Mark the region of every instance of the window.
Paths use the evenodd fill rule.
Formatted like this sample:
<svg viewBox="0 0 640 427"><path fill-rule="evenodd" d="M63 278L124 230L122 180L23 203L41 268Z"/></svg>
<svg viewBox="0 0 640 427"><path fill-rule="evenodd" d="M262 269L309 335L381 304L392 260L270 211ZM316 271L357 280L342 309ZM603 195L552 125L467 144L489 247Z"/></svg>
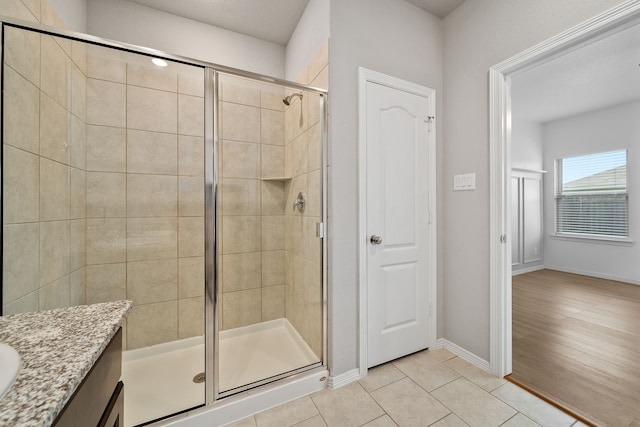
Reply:
<svg viewBox="0 0 640 427"><path fill-rule="evenodd" d="M556 233L584 236L592 236L598 238L628 238L628 199L626 170L627 166L627 150L622 150L558 159L556 166L557 176L556 199Z"/></svg>

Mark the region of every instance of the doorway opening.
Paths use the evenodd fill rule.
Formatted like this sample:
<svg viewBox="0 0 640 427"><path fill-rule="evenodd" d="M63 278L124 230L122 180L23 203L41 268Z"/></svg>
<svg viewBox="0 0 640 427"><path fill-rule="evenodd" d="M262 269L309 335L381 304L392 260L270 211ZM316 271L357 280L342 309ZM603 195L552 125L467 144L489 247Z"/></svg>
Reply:
<svg viewBox="0 0 640 427"><path fill-rule="evenodd" d="M557 260L559 251L566 257L582 258L592 267L596 264L591 253L604 248L612 254L636 250L630 240L638 239L633 234L623 239L569 235L556 228L556 223L566 218L558 215L558 203L566 211L570 191L563 192L565 200L559 200L557 166L559 159L602 151L596 146L589 146L589 136L613 140L625 150L630 143L606 130L606 121L602 120L609 114L616 121L625 116L624 111L640 98L630 87L606 91L599 97L594 81L604 65L597 60L613 64L612 57L618 54L628 58L634 55L620 53L629 46L614 39L634 30L640 8L639 2L632 0L490 68L491 192L491 348L491 369L496 375L505 376L515 371L516 349L513 342L521 337L522 329L511 324L516 318L513 312L521 282L512 286L512 270L535 270L546 267L564 269ZM543 231L528 242L522 240L527 219L516 199L527 192L521 181L512 181L515 172L542 175L541 206L528 208L541 214ZM561 93L571 89L561 75L550 71L566 58L577 59L590 48L610 43L606 58L583 58L580 69L569 73L574 85L591 83L589 89L571 97L574 101L584 99L579 110L562 101ZM576 138L567 131L567 120L587 122L590 113L593 127L579 126L586 134L573 147L583 151L574 152L560 142ZM542 140L556 140L553 144L545 145L541 154L533 156L517 144L537 133L544 136ZM530 110L517 96L531 90L530 97L542 96L544 91L554 92L554 102L547 101L539 111ZM636 272L624 276L625 268L632 268L632 262L621 262L623 268L617 268L618 277L601 269L600 277L635 283L640 282ZM555 79L537 93L532 80L535 74L544 71ZM539 119L543 124L536 129L524 120L527 114L540 114ZM588 270L566 262L564 270L570 273L583 273ZM604 80L620 82L622 77L609 71ZM610 255L609 259L624 259L617 255ZM626 97L613 101L615 95ZM534 192L535 186L530 186L529 193ZM637 72L636 60L632 71ZM637 175L629 174L630 181ZM585 177L574 177L576 182ZM589 249L576 249L587 245Z"/></svg>

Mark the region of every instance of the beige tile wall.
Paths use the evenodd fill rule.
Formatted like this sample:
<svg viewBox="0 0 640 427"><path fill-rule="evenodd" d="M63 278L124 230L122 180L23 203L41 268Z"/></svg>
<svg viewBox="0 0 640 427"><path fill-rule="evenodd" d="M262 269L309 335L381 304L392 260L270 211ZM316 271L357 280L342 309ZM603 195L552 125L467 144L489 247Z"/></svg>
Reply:
<svg viewBox="0 0 640 427"><path fill-rule="evenodd" d="M203 70L173 64L167 68L157 68L146 57L117 55L105 49L92 47L87 54L87 181L87 302L98 302L126 298L134 302L132 313L128 316L125 336L127 348L131 349L204 334L204 97Z"/></svg>
<svg viewBox="0 0 640 427"><path fill-rule="evenodd" d="M295 98L285 112L285 172L293 178L284 186L287 197L285 215L285 297L286 317L309 345L319 358L322 356L322 262L321 241L316 235L316 224L321 222L322 152L319 100L317 95L305 93L303 99ZM315 55L298 79L299 82L315 87L328 89L328 42ZM299 191L305 193L307 197L306 209L302 212L290 209Z"/></svg>
<svg viewBox="0 0 640 427"><path fill-rule="evenodd" d="M86 141L86 64L83 46L77 43L8 27L5 34L4 88L5 92L3 156L4 199L3 222L3 314L42 310L85 303L85 298L86 168L85 161ZM0 14L64 28L63 24L46 0L3 0L0 4Z"/></svg>
<svg viewBox="0 0 640 427"><path fill-rule="evenodd" d="M219 272L221 279L222 329L230 329L284 317L284 215L285 205L284 180L270 180L270 178L284 178L284 91L276 87L259 86L242 79L224 76L221 83L220 104L220 126L222 139L221 156L221 194L220 198L222 218L221 225L222 235L220 251L221 261Z"/></svg>

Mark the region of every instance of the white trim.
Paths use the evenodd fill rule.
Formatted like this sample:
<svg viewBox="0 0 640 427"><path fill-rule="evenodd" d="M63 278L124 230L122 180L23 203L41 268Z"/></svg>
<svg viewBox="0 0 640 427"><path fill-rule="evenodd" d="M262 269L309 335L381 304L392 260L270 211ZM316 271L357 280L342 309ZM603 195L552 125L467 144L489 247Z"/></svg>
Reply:
<svg viewBox="0 0 640 427"><path fill-rule="evenodd" d="M488 361L472 353L452 342L443 338L437 340L436 348L443 348L450 351L459 357L487 372L491 372L490 365Z"/></svg>
<svg viewBox="0 0 640 427"><path fill-rule="evenodd" d="M610 245L625 246L632 246L635 241L627 237L620 238L616 237L603 236L591 235L585 235L566 233L557 233L548 235L551 239L585 243L606 244Z"/></svg>
<svg viewBox="0 0 640 427"><path fill-rule="evenodd" d="M512 167L511 170L513 172L525 172L539 174L545 174L548 172L545 170L541 170L524 168Z"/></svg>
<svg viewBox="0 0 640 427"><path fill-rule="evenodd" d="M359 324L359 377L364 377L367 373L368 362L367 347L367 318L368 314L367 269L367 221L366 208L367 204L366 191L366 108L367 104L366 91L367 82L372 82L427 98L429 99L429 111L436 114L435 90L371 70L359 66L358 82L359 86L359 108L358 161L358 215L359 221L358 236ZM432 341L429 346L435 345L437 334L437 229L436 214L437 210L436 171L436 121L434 119L428 139L429 145L429 205L431 221L429 227L429 277L430 285L429 302L431 306L430 329L429 333Z"/></svg>
<svg viewBox="0 0 640 427"><path fill-rule="evenodd" d="M335 376L331 376L328 378L327 389L334 389L342 387L358 380L363 377L360 374L360 370L356 368L348 371L342 374Z"/></svg>
<svg viewBox="0 0 640 427"><path fill-rule="evenodd" d="M549 60L611 30L629 25L640 15L640 0L630 0L493 66L489 69L490 99L490 237L490 360L491 372L501 377L511 373L511 352L512 348L511 335L511 263L507 245L500 243L500 235L506 235L510 227L509 203L510 199L510 121L511 113L509 80L511 76L528 68Z"/></svg>
<svg viewBox="0 0 640 427"><path fill-rule="evenodd" d="M490 72L490 202L491 209L490 221L490 371L496 375L501 377L511 372L511 304L510 291L511 261L507 252L509 248L502 237L508 235L506 230L511 230L511 220L508 209L507 198L511 192L510 144L498 145L493 141L508 141L510 134L510 116L504 113L510 111L509 100L509 83L505 76L492 68Z"/></svg>
<svg viewBox="0 0 640 427"><path fill-rule="evenodd" d="M516 276L522 274L528 273L545 269L545 265L541 264L538 265L524 268L516 270L512 270L512 276Z"/></svg>
<svg viewBox="0 0 640 427"><path fill-rule="evenodd" d="M576 269L550 265L545 265L544 267L545 269L563 272L592 277L615 281L636 285L640 285L640 281L625 277L619 276L603 273L598 272L594 272L586 270Z"/></svg>
<svg viewBox="0 0 640 427"><path fill-rule="evenodd" d="M359 75L358 79L359 89L359 110L358 114L359 120L358 149L358 192L359 196L358 207L359 224L358 235L358 264L359 288L359 346L358 350L359 354L359 376L364 377L367 373L368 366L367 337L368 302L367 277L366 236L367 232L366 211L366 149L365 145L366 129L366 123L364 117L366 117L366 91L367 73L365 69L359 67Z"/></svg>

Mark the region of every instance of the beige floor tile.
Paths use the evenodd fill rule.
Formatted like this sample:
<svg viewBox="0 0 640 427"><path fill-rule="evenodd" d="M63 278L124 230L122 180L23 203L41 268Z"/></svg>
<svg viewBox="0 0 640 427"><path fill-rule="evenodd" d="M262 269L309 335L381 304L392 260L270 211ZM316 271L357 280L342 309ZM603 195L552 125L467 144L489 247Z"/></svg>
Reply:
<svg viewBox="0 0 640 427"><path fill-rule="evenodd" d="M383 411L373 399L362 387L359 383L353 383L334 390L326 390L316 393L311 396L315 404L329 427L338 427L359 426L384 414Z"/></svg>
<svg viewBox="0 0 640 427"><path fill-rule="evenodd" d="M304 421L295 425L297 427L326 427L326 424L323 419L321 415L318 415L314 417Z"/></svg>
<svg viewBox="0 0 640 427"><path fill-rule="evenodd" d="M488 391L492 391L506 383L506 380L502 379L483 370L461 358L457 357L446 361L444 365L456 371L479 386Z"/></svg>
<svg viewBox="0 0 640 427"><path fill-rule="evenodd" d="M408 378L406 378L374 391L371 395L382 407L398 426L423 426L428 425L440 419L451 412L434 398Z"/></svg>
<svg viewBox="0 0 640 427"><path fill-rule="evenodd" d="M466 423L475 426L498 426L516 414L516 411L500 400L465 378L460 378L432 392L432 396L436 398L451 410Z"/></svg>
<svg viewBox="0 0 640 427"><path fill-rule="evenodd" d="M318 415L318 411L310 397L303 397L272 409L259 413L255 416L258 427L266 427L271 426L275 427L292 426L302 421L304 421Z"/></svg>
<svg viewBox="0 0 640 427"><path fill-rule="evenodd" d="M425 351L427 355L436 360L440 362L442 362L455 358L456 356L454 353L446 349L442 348L438 349L430 350Z"/></svg>
<svg viewBox="0 0 640 427"><path fill-rule="evenodd" d="M542 425L565 426L570 426L577 420L544 401L511 383L507 383L491 393L534 421Z"/></svg>
<svg viewBox="0 0 640 427"><path fill-rule="evenodd" d="M397 427L397 424L386 414L364 425L363 427Z"/></svg>
<svg viewBox="0 0 640 427"><path fill-rule="evenodd" d="M406 357L394 362L395 366L412 379L419 385L429 392L454 380L460 376L459 374L430 357L425 351L411 356Z"/></svg>
<svg viewBox="0 0 640 427"><path fill-rule="evenodd" d="M519 413L513 417L503 424L501 427L540 427L540 425L536 423L522 414Z"/></svg>
<svg viewBox="0 0 640 427"><path fill-rule="evenodd" d="M225 427L256 427L256 423L255 418L254 416L249 416L251 417L244 418L238 421L228 424L225 425Z"/></svg>
<svg viewBox="0 0 640 427"><path fill-rule="evenodd" d="M363 388L370 393L375 390L399 380L405 377L405 374L389 362L388 364L378 366L369 370L366 376L359 381Z"/></svg>
<svg viewBox="0 0 640 427"><path fill-rule="evenodd" d="M433 427L467 427L468 425L463 421L459 417L452 413L435 423L430 426Z"/></svg>

